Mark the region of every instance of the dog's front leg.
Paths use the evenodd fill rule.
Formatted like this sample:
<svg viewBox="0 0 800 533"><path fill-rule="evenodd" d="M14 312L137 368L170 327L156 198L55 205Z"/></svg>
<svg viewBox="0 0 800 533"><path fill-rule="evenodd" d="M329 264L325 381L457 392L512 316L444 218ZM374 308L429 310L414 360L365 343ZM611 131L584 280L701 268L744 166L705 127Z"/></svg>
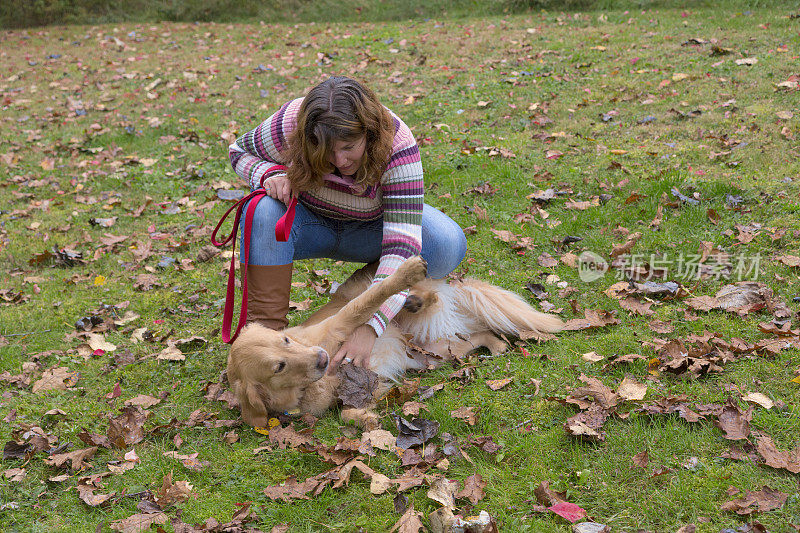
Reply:
<svg viewBox="0 0 800 533"><path fill-rule="evenodd" d="M341 343L357 328L367 322L388 298L408 288L425 278L427 271L427 264L419 255L407 260L391 275L379 283L372 285L364 292L349 302L333 316L319 323L308 327L304 333L305 338L316 339L318 343Z"/></svg>

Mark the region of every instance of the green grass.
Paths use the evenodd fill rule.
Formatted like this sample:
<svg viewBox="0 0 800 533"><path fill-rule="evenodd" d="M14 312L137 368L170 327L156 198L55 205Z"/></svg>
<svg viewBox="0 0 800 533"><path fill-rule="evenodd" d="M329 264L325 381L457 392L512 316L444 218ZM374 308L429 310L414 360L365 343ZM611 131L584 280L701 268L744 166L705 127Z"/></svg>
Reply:
<svg viewBox="0 0 800 533"><path fill-rule="evenodd" d="M773 259L778 253L797 254L800 111L797 92L776 86L795 74L800 45L791 3L779 7L599 10L583 13L542 12L411 21L293 24L153 23L58 27L0 32L2 112L0 134L0 289L23 294L25 303L0 303L0 371L18 374L27 360L37 362L34 380L47 368L65 366L82 374L74 389L39 393L2 383L3 444L35 425L78 448L81 429L103 434L124 401L137 395L168 393L145 424L147 430L202 409L227 420L239 414L203 397L202 385L219 380L227 355L218 333L227 259L198 262L195 257L228 204L215 199L220 180L242 189L228 164L223 132L243 133L326 74L350 74L369 84L410 126L421 143L428 202L446 212L463 227L475 226L461 271L529 296L525 284L538 281L565 320L581 316L584 309L614 309L621 324L596 330L563 333L554 341L524 348L547 357L524 358L520 350L478 362L474 380L463 384L448 380L450 366L420 375L422 385L448 382L422 413L458 439L487 434L504 447L497 457L467 446L473 464L454 460L444 475L460 481L477 471L488 483L486 497L475 506L459 499L459 513L490 512L504 531L569 531L568 524L551 513L534 513L534 489L544 480L615 531L674 531L691 522L703 533L738 527L748 519L719 510L729 486L755 491L766 485L791 495L782 509L755 515L771 531L786 531L800 522L797 475L720 457L730 446L710 420L691 424L674 415L609 418L606 441L588 445L565 434L564 423L576 410L545 398L566 396L585 372L615 389L627 373L648 384L648 400L686 393L697 403L739 401L739 392L759 391L788 405L784 410L755 408L751 425L785 449L795 446L799 423L796 349L772 358L752 354L727 364L721 373L697 379L648 374L646 360L609 368L580 359L583 353L654 355L649 319L627 313L602 291L618 280L614 271L588 284L569 266L539 267L538 255L590 250L604 256L625 239L619 228L643 233L632 253L689 257L706 240L736 256L761 257L761 277L796 314L797 271ZM316 455L289 449L253 453L267 438L245 427L236 428L242 439L231 446L220 439L228 429L197 426L169 430L134 446L142 461L125 474L105 477L99 493L157 492L166 473L191 483L197 496L180 505L184 522L228 521L240 502L253 501L262 530L287 522L293 531L386 531L398 520L391 493L373 497L367 480L356 471L347 487L288 504L267 500L262 488L294 476L301 480L329 469ZM5 460L3 467L25 467L25 480L0 484L0 529L7 531L86 531L135 514L137 499L120 497L102 509L87 507L72 488L80 475L103 472L127 450L99 450L88 469L59 484L46 481L61 472L44 464L42 452L28 462ZM679 299L654 306L655 318L673 323L672 339L708 331L753 342L767 337L756 325L771 318L765 311L744 318L712 311L687 321ZM141 317L104 335L117 351L83 359L73 323L107 305L124 303ZM315 260L297 263L292 300L326 301L309 285L321 268L329 281L342 281L355 266ZM520 226L513 217L532 206L526 195L547 187L569 192L543 207L549 216ZM167 341L199 334L210 341L178 363L156 360ZM649 226L673 188L700 195L700 206L665 207L658 232ZM668 277L698 295L712 295L728 281L683 279L673 266ZM86 264L69 267L33 258L53 248L81 251ZM329 445L346 432L333 412L317 423L314 436ZM491 228L533 238L536 248L519 253L493 236ZM383 452L366 462L391 478L404 472L396 456ZM211 463L201 472L190 471L162 453L173 449ZM405 493L426 517L438 507L423 487ZM474 428L450 417L449 412L465 404L481 408ZM163 285L145 292L134 289L136 275L153 271ZM584 211L564 208L567 200L582 201L606 193L614 197ZM738 244L736 225L759 225L760 233L750 244ZM515 158L463 153L468 146L510 149ZM500 191L491 197L463 193L488 179ZM730 55L711 57L711 43L681 45L694 37L734 50ZM483 380L515 376L511 386L492 393ZM165 257L191 261L192 270L156 266ZM149 328L156 342L133 343L135 328ZM632 469L631 456L649 449L650 465ZM129 238L97 254L106 233ZM90 218L118 217L113 227L93 226ZM384 427L394 432L393 407L382 411ZM678 119L670 110L703 111L698 118ZM67 98L83 101L86 115L75 115ZM578 292L561 295L552 274ZM565 249L557 246L567 234L583 239ZM742 197L739 211L728 207L727 194ZM141 260L134 254L151 242L153 255ZM317 52L330 55L331 65L317 65ZM692 471L681 466L691 456L700 462ZM736 65L744 57L758 57L755 66ZM308 311L291 313L291 323L300 323ZM553 121L542 128L534 120L542 114ZM564 157L547 160L546 150L559 150ZM719 213L719 224L709 222L708 208ZM162 78L149 99L145 86ZM121 397L105 398L120 382ZM634 203L624 202L634 192L645 196ZM777 118L779 111L793 111L791 120ZM129 351L132 364L114 362ZM42 416L55 407L67 415ZM538 396L530 378L542 380ZM661 466L671 472L650 477ZM402 83L388 81L397 70Z"/></svg>

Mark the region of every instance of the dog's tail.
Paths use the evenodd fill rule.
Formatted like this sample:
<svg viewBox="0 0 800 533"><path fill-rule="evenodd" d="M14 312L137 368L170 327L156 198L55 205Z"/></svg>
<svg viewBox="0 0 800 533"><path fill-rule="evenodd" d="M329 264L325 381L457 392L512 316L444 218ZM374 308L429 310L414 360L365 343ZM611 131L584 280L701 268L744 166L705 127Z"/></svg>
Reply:
<svg viewBox="0 0 800 533"><path fill-rule="evenodd" d="M518 336L523 332L554 333L563 330L565 326L564 322L557 316L537 311L515 293L476 279L464 279L458 288L461 295L457 304L464 314L473 316L484 323L492 332Z"/></svg>

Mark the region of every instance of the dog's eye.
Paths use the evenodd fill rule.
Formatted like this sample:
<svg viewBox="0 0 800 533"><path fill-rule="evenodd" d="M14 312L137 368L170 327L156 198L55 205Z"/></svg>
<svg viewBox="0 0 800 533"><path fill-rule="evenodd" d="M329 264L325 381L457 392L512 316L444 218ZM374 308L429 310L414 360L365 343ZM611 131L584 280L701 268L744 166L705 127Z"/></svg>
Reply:
<svg viewBox="0 0 800 533"><path fill-rule="evenodd" d="M275 370L275 372L276 374L281 372L285 369L286 365L286 363L282 361L283 362L279 362Z"/></svg>
<svg viewBox="0 0 800 533"><path fill-rule="evenodd" d="M290 342L289 338L288 337L284 337L284 340L285 344L289 344Z"/></svg>

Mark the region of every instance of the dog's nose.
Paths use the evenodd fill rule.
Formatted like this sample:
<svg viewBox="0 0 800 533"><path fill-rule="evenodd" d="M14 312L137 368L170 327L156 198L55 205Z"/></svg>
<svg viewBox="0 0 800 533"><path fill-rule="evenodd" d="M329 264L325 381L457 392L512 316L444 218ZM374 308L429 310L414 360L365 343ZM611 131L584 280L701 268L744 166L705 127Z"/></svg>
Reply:
<svg viewBox="0 0 800 533"><path fill-rule="evenodd" d="M325 370L329 363L329 358L328 354L325 350L320 348L317 353L318 353L317 369L321 370Z"/></svg>

